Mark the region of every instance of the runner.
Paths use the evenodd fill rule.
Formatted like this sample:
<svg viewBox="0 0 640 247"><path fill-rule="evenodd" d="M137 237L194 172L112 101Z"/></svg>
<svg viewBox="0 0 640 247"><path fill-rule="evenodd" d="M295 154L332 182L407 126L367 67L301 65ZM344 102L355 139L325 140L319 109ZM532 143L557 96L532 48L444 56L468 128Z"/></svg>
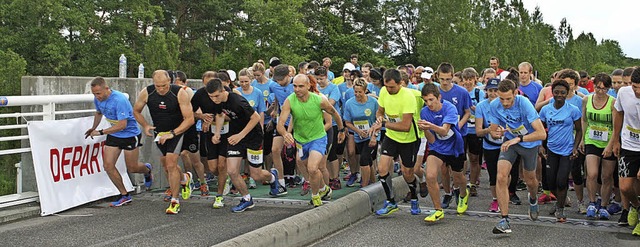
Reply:
<svg viewBox="0 0 640 247"><path fill-rule="evenodd" d="M249 104L260 116L260 121L258 125L262 128L264 133L264 122L266 107L265 102L263 99L263 92L259 89L255 87L251 86L251 82L250 75L247 69L241 69L238 74L238 79L240 87L239 90L242 96L247 100ZM257 186L255 180L251 177L249 177L249 188L254 190ZM246 169L241 169L242 171L246 171ZM264 146L264 140L263 143Z"/></svg>
<svg viewBox="0 0 640 247"><path fill-rule="evenodd" d="M142 146L141 141L141 134L134 117L132 107L127 97L119 91L110 89L103 77L96 77L91 82L91 90L94 97L94 103L96 110L92 127L85 132L85 138L96 136L107 135L103 151L103 162L104 168L111 181L121 194L120 198L110 204L111 207L118 207L129 203L133 200L125 187L120 174L116 167L116 161L124 149L125 162L128 172L133 173L144 173L145 185L147 189L151 189L152 181L151 164L138 162L139 152L139 146ZM103 116L112 126L105 129L95 130L101 121Z"/></svg>
<svg viewBox="0 0 640 247"><path fill-rule="evenodd" d="M504 138L494 139L489 135L491 114L490 105L491 101L497 98L498 85L500 80L496 78L492 78L488 80L485 88L488 97L477 105L475 113L476 123L476 130L477 136L483 138L483 152L485 161L486 161L491 193L493 199L488 210L491 212L500 212L499 206L496 193L497 165L501 146L504 141ZM517 169L511 169L516 172L516 173L511 175L517 178Z"/></svg>
<svg viewBox="0 0 640 247"><path fill-rule="evenodd" d="M434 204L435 212L423 219L427 222L434 222L444 218L443 208L439 201L440 197L440 193L437 181L438 177L438 171L442 165L450 166L453 174L454 181L454 185L460 188L464 188L466 181L463 170L465 160L464 151L464 141L462 135L458 129L458 113L456 107L451 103L442 99L439 88L431 83L423 87L422 92L423 98L427 106L423 108L420 114L421 118L418 123L419 128L424 131L425 136L429 143L430 149L427 159L426 173L428 189ZM465 212L468 207L469 189L466 189L460 194L457 205L457 213L461 214Z"/></svg>
<svg viewBox="0 0 640 247"><path fill-rule="evenodd" d="M531 220L537 220L539 211L537 200L538 182L536 178L536 166L538 150L542 140L546 138L546 133L537 113L529 100L517 94L516 84L507 78L499 83L498 90L499 100L493 100L490 105L491 113L490 124L492 138L497 139L504 137L508 140L502 144L498 164L498 174L496 188L497 195L502 218L493 230L495 234L511 232L508 215L509 197L508 190L510 170L518 155L522 157L524 169L524 177L529 193L527 197L530 205L529 210L529 216Z"/></svg>
<svg viewBox="0 0 640 247"><path fill-rule="evenodd" d="M478 80L478 74L474 68L465 68L462 72L462 76L463 80L462 85L468 92L471 99L470 114L467 123L467 127L468 133L465 137L465 151L468 152L468 161L470 173L469 176L469 181L466 185L470 192L470 195L475 197L478 193L477 189L477 185L479 185L479 181L481 168L480 169L482 158L482 139L476 135L476 121L475 117L476 113L476 105L486 98L485 92L482 90L476 87Z"/></svg>
<svg viewBox="0 0 640 247"><path fill-rule="evenodd" d="M343 153L338 150L341 147L344 151L344 145L338 145L338 127L335 118L332 123L333 133L333 142L329 151L328 158L328 168L330 176L329 186L330 186L332 190L337 190L341 189L341 182L339 178L341 158L339 159L338 153ZM316 75L317 81L317 87L321 94L327 98L329 102L336 110L340 110L340 104L342 97L339 88L334 84L329 83L326 78L326 69L323 68L318 70L318 74ZM341 85L345 85L348 83L343 83Z"/></svg>
<svg viewBox="0 0 640 247"><path fill-rule="evenodd" d="M163 70L157 70L152 73L153 85L148 86L139 93L134 108L134 115L137 121L143 128L145 134L151 137L155 136L154 140L162 155L160 160L166 170L171 192L171 202L169 207L164 211L168 214L177 214L180 210L180 203L178 197L178 191L181 191L182 197L185 200L190 198L193 184L191 172L183 173L178 165L179 153L182 145L183 137L183 133L194 124L194 119L191 104L189 104L189 94L178 85L171 85L169 74ZM149 124L144 118L142 114L145 105L149 108L149 112L153 121L153 125Z"/></svg>
<svg viewBox="0 0 640 247"><path fill-rule="evenodd" d="M277 103L277 109L281 109L288 96L294 92L291 82L293 76L289 74L289 66L285 64L280 64L273 69L273 79L276 83L271 84L269 88L270 93L274 94L274 98ZM274 130L274 134L272 148L272 154L274 168L276 168L278 172L278 178L280 186L277 194L271 194L271 196L282 196L288 193L285 186L285 181L283 173L284 169L281 153L284 147L284 140L282 135L278 132ZM293 129L288 127L290 119L285 119L285 125L289 132ZM271 113L271 118L276 118L279 114L277 110Z"/></svg>
<svg viewBox="0 0 640 247"><path fill-rule="evenodd" d="M327 142L327 135L324 129L323 115L322 110L331 114L336 121L338 126L338 143L344 142L344 133L345 129L342 124L342 120L339 114L327 99L319 95L313 93L309 93L310 83L309 78L304 75L297 75L293 81L295 93L288 96L283 104L277 127L277 131L283 136L284 140L287 145L295 144L298 150L298 155L300 160L307 161L306 165L310 180L313 205L317 207L322 205L321 198L330 198L332 191L330 187L325 184L319 167L326 152ZM293 117L293 126L294 130L293 135L286 129L285 124L290 115Z"/></svg>

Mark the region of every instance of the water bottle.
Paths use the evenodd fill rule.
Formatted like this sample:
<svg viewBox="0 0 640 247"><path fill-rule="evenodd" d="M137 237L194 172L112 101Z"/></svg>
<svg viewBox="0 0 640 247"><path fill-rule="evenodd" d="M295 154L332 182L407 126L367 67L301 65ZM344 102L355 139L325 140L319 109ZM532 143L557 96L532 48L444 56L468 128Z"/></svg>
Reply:
<svg viewBox="0 0 640 247"><path fill-rule="evenodd" d="M140 63L138 67L138 78L144 78L144 67L142 63Z"/></svg>
<svg viewBox="0 0 640 247"><path fill-rule="evenodd" d="M126 78L127 70L127 59L124 54L121 54L120 58L119 59L119 78Z"/></svg>

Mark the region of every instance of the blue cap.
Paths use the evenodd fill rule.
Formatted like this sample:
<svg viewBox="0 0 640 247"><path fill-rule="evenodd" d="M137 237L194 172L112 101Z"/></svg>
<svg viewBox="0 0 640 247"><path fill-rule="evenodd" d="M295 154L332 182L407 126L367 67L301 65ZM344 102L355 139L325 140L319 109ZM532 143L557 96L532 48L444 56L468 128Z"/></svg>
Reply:
<svg viewBox="0 0 640 247"><path fill-rule="evenodd" d="M498 88L498 85L500 81L498 78L492 78L491 80L490 78L485 88L485 89L489 90L488 89Z"/></svg>

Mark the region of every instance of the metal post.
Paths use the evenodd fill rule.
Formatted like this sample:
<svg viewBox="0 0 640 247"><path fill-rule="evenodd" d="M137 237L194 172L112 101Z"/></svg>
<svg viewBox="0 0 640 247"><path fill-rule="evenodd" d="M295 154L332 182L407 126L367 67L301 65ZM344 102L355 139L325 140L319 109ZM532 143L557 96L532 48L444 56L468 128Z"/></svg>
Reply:
<svg viewBox="0 0 640 247"><path fill-rule="evenodd" d="M21 162L15 164L16 172L16 176L17 194L21 194L23 192L22 183L22 175Z"/></svg>
<svg viewBox="0 0 640 247"><path fill-rule="evenodd" d="M51 102L47 104L43 104L43 112L45 115L43 116L43 120L55 120L55 103Z"/></svg>

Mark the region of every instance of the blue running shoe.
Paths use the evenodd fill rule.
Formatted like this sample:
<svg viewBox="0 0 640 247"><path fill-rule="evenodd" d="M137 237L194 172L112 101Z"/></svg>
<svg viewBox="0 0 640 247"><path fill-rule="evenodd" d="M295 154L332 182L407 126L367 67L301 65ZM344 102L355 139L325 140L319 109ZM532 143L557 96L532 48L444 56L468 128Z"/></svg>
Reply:
<svg viewBox="0 0 640 247"><path fill-rule="evenodd" d="M506 218L502 218L494 228L492 232L495 234L499 234L510 233L512 232L510 226L509 222Z"/></svg>
<svg viewBox="0 0 640 247"><path fill-rule="evenodd" d="M111 207L119 207L127 204L131 202L132 201L132 197L129 195L122 195L119 199L111 203L110 204Z"/></svg>
<svg viewBox="0 0 640 247"><path fill-rule="evenodd" d="M421 209L419 208L419 204L417 199L412 199L411 202L411 214L414 215L420 215L421 213Z"/></svg>
<svg viewBox="0 0 640 247"><path fill-rule="evenodd" d="M247 201L243 198L242 198L239 204L236 206L232 208L232 212L236 213L245 211L247 209L253 208L254 206L254 204L252 198L248 201Z"/></svg>
<svg viewBox="0 0 640 247"><path fill-rule="evenodd" d="M597 211L597 207L596 209L595 203L589 203L589 206L587 207L587 211L586 215L588 219L595 219L596 217Z"/></svg>
<svg viewBox="0 0 640 247"><path fill-rule="evenodd" d="M349 178L348 182L346 184L347 187L353 187L356 182L358 178L358 173L354 173L356 174L352 174Z"/></svg>
<svg viewBox="0 0 640 247"><path fill-rule="evenodd" d="M537 199L535 203L536 204L530 204L529 211L529 216L532 221L536 221L538 219L539 213L539 207ZM531 198L529 193L527 198Z"/></svg>
<svg viewBox="0 0 640 247"><path fill-rule="evenodd" d="M382 208L376 211L376 215L381 216L385 216L390 214L398 210L398 207L396 202L392 203L386 200Z"/></svg>
<svg viewBox="0 0 640 247"><path fill-rule="evenodd" d="M193 190L200 190L201 184L199 180L196 180L194 181Z"/></svg>
<svg viewBox="0 0 640 247"><path fill-rule="evenodd" d="M269 195L274 196L278 196L281 185L279 183L278 177L278 173L277 169L273 168L270 171L273 176L275 177L275 181L274 182L270 184L270 190Z"/></svg>
<svg viewBox="0 0 640 247"><path fill-rule="evenodd" d="M601 220L608 220L610 219L610 215L608 211L606 210L608 209L602 208L598 211L598 218Z"/></svg>
<svg viewBox="0 0 640 247"><path fill-rule="evenodd" d="M400 164L398 162L394 162L394 173L400 173Z"/></svg>
<svg viewBox="0 0 640 247"><path fill-rule="evenodd" d="M144 184L147 189L150 189L152 185L153 181L152 169L152 165L149 163L145 163L145 166L149 169L149 173L145 174L144 175Z"/></svg>
<svg viewBox="0 0 640 247"><path fill-rule="evenodd" d="M443 198L442 204L442 208L445 209L449 208L451 202L452 196L453 195L447 195L445 194Z"/></svg>
<svg viewBox="0 0 640 247"><path fill-rule="evenodd" d="M613 202L607 208L607 210L610 215L614 215L619 213L622 212L622 208L619 203Z"/></svg>

